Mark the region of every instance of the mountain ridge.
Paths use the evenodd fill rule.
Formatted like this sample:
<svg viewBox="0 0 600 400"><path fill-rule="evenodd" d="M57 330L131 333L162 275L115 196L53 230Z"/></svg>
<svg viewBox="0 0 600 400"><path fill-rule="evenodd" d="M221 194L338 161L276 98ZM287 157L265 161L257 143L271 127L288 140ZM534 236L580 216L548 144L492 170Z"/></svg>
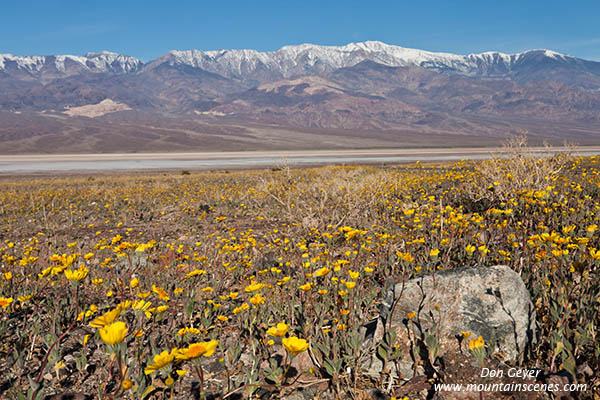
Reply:
<svg viewBox="0 0 600 400"><path fill-rule="evenodd" d="M109 151L141 148L147 150L180 149L199 150L209 145L216 150L239 149L251 144L254 148L296 146L339 146L346 141L352 146L397 145L402 142L418 145L444 144L498 143L502 138L524 130L541 140L547 139L555 143L566 139L595 144L600 143L600 62L589 61L547 50L531 50L514 54L491 52L463 55L430 52L371 41L338 46L293 45L269 53L252 50L172 51L146 63L136 58L107 51L90 52L83 56L34 56L27 58L0 54L0 148L28 151L42 145L51 152L60 149Z"/></svg>
<svg viewBox="0 0 600 400"><path fill-rule="evenodd" d="M18 56L10 54L0 54L0 71L6 70L6 63L15 62L18 67L35 73L45 66L47 60L54 61L59 71L66 70L64 63L68 60L81 64L91 71L104 72L139 73L144 69L150 69L164 63L189 65L229 77L238 77L263 66L280 73L282 77L289 77L303 73L321 73L353 65L367 59L389 66L402 66L413 65L441 72L451 72L467 75L492 75L500 68L509 71L526 58L533 55L542 56L560 63L571 62L589 64L600 73L600 62L591 61L546 49L536 49L510 54L494 51L462 55L446 52L435 52L392 45L378 41L350 42L342 46L326 46L307 43L284 46L277 50L263 52L251 49L224 49L204 51L196 49L184 50L172 50L167 53L145 63L137 58L109 51L89 52L82 56L71 55L27 56ZM307 71L307 67L315 69Z"/></svg>

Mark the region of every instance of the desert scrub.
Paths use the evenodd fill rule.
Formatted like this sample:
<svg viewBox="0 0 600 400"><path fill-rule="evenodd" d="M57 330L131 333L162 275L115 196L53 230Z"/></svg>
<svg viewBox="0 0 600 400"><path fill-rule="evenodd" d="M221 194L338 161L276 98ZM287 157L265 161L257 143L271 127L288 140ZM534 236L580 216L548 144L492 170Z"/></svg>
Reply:
<svg viewBox="0 0 600 400"><path fill-rule="evenodd" d="M528 144L527 133L521 133L505 141L499 153L493 155L491 159L480 162L476 167L477 175L477 184L474 188L473 196L478 199L486 198L491 200L505 201L511 198L515 192L526 190L532 190L536 191L543 190L550 185L559 175L563 171L571 167L574 160L572 145L565 144L564 148L557 152L551 152L550 147L546 145L542 148L533 149Z"/></svg>
<svg viewBox="0 0 600 400"><path fill-rule="evenodd" d="M586 365L593 370L600 369L598 340L600 279L598 159L590 157L565 162L541 158L540 177L526 182L526 172L500 158L491 161L493 176L477 163L415 164L389 168L337 167L291 170L147 175L56 178L1 178L0 190L0 361L0 386L10 399L19 393L44 395L69 390L122 398L185 398L217 395L286 395L303 386L347 397L377 385L394 397L399 383L392 379L369 381L361 367L368 356L361 344L362 325L377 317L379 296L390 284L436 271L469 265L506 264L521 274L536 306L540 337L526 364L549 372L572 371ZM379 349L388 364L395 361L394 341L389 336ZM435 337L430 334L430 362L438 368L449 365L436 352ZM460 201L479 193L494 194L488 203L466 204ZM491 362L495 355L481 353L481 363ZM589 388L598 388L597 378L589 378ZM463 345L466 354L469 348L470 337Z"/></svg>

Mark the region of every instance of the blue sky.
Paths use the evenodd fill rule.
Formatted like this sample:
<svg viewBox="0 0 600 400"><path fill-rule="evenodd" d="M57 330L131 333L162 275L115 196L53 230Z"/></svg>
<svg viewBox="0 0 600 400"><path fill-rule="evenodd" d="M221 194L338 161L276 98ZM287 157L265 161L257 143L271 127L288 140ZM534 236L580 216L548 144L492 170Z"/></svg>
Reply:
<svg viewBox="0 0 600 400"><path fill-rule="evenodd" d="M108 50L128 54L147 61L172 50L198 49L203 50L251 48L263 51L272 51L289 44L312 43L324 45L341 45L356 41L377 40L391 44L433 51L444 51L462 54L495 50L510 53L537 48L546 48L584 58L600 61L600 1L576 0L572 1L454 0L434 0L417 3L413 1L311 1L201 1L175 0L168 7L164 1L65 0L45 1L32 0L27 2L5 1L0 2L0 52L21 55L73 54L81 55L89 51Z"/></svg>

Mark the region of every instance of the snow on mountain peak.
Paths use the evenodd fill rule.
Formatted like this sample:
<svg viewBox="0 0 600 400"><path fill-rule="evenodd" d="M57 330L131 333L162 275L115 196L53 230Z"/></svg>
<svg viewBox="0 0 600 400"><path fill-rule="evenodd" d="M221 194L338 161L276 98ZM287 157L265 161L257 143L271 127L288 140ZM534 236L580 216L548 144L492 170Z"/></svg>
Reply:
<svg viewBox="0 0 600 400"><path fill-rule="evenodd" d="M221 50L203 51L197 50L173 51L149 64L148 68L166 62L173 64L184 64L232 78L238 78L256 75L257 79L265 69L284 78L288 78L309 73L325 73L340 68L353 66L363 61L368 60L392 67L405 66L418 66L442 72L451 72L468 75L478 75L490 73L495 70L509 71L524 53L508 54L497 52L487 52L475 54L461 55L439 52L433 52L391 45L378 41L367 41L347 44L343 46L326 46L310 44L288 45L275 51L263 52L252 50ZM558 53L547 51L546 55L553 58L565 57Z"/></svg>
<svg viewBox="0 0 600 400"><path fill-rule="evenodd" d="M440 52L433 52L387 44L379 41L352 42L342 46L326 46L305 43L285 46L275 51L262 52L250 49L224 49L207 51L193 50L173 50L145 65L136 58L107 51L91 52L83 56L62 55L54 56L16 56L9 54L0 54L0 71L12 65L33 75L40 74L49 67L63 74L79 73L84 71L95 72L128 73L139 72L142 68L151 69L161 64L176 65L186 65L235 79L246 79L260 82L274 78L290 78L303 75L327 73L339 68L350 67L366 60L393 67L416 66L441 72L475 76L492 76L509 72L528 55L540 54L546 57L565 62L573 58L550 50L534 50L513 54L507 54L499 52L487 52L462 55Z"/></svg>
<svg viewBox="0 0 600 400"><path fill-rule="evenodd" d="M544 50L544 54L547 58L548 57L555 59L564 59L571 56L550 50Z"/></svg>
<svg viewBox="0 0 600 400"><path fill-rule="evenodd" d="M43 64L45 57L41 56L16 56L12 54L0 54L0 69L6 69L6 64L11 62L16 64L19 68L30 69L38 67L41 64Z"/></svg>
<svg viewBox="0 0 600 400"><path fill-rule="evenodd" d="M10 54L0 54L0 70L4 70L10 65L14 65L19 69L35 75L48 68L56 69L59 73L69 74L69 70L75 71L73 73L85 71L96 72L128 73L137 71L143 63L138 59L124 55L105 51L88 53L84 56L64 55L40 56L17 56Z"/></svg>

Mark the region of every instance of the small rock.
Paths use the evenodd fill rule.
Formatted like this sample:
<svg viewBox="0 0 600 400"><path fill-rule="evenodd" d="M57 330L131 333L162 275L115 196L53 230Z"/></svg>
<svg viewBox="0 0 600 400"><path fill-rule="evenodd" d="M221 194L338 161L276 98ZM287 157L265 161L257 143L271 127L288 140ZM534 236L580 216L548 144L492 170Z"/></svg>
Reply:
<svg viewBox="0 0 600 400"><path fill-rule="evenodd" d="M76 363L76 360L74 356L70 354L68 354L64 356L64 360L66 364L71 364Z"/></svg>

